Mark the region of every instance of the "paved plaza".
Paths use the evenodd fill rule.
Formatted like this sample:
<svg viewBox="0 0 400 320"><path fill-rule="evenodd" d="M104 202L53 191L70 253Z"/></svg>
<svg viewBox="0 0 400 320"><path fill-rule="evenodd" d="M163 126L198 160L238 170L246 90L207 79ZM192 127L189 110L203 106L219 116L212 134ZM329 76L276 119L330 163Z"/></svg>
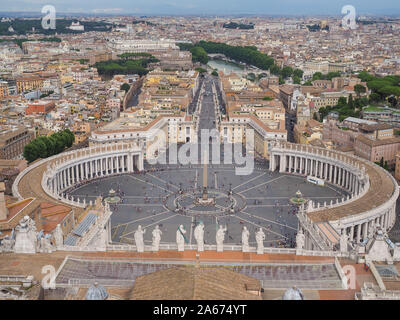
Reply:
<svg viewBox="0 0 400 320"><path fill-rule="evenodd" d="M263 229L266 236L264 247L294 247L298 223L296 214L297 206L291 203L290 199L295 197L299 189L304 198L323 204L347 196L345 191L328 184L324 187L308 183L304 177L270 172L268 163L265 159L255 158L254 170L250 170L251 174L239 176L235 168L236 158L226 152L224 144L213 150L216 140L210 138L205 141L201 140L201 129L216 129L217 111L221 107L216 105L212 88L213 77L207 76L204 81L204 90L201 103L196 163L191 165L171 164L169 155L170 149L166 150L166 164L151 165L146 162L144 172L101 178L76 187L68 192L81 200L93 201L100 195L104 198L113 199L111 206L113 213L111 217L112 235L112 243L135 244L134 234L140 224L146 231L144 238L145 244L152 245L152 230L158 225L162 232L161 243L175 243L177 227L182 224L186 230L185 239L187 244L196 244L193 233L197 224L201 222L205 225L204 242L208 244L216 244L216 232L220 225L228 227L224 244L240 246L242 230L245 225L250 232L249 246L256 246L255 233L259 228ZM207 205L198 200L203 196L204 153L208 148L207 185L208 198L213 202ZM232 151L246 157L246 149L241 145L229 145ZM219 162L211 161L215 155L215 150L219 150ZM225 158L231 159L233 164L225 164ZM202 150L202 145L208 146ZM162 158L163 152L158 157Z"/></svg>
<svg viewBox="0 0 400 320"><path fill-rule="evenodd" d="M219 225L227 226L225 244L240 244L242 228L246 226L250 232L250 245L255 246L255 231L261 227L266 235L264 246L275 247L293 247L297 226L296 207L290 201L299 189L305 198L322 204L347 195L344 191L331 185L323 187L308 183L304 177L268 171L268 162L256 162L254 172L246 176L237 176L233 165L209 165L207 171L209 196L215 198L215 204L210 206L195 204L196 198L201 196L203 181L203 165L179 166L158 165L154 167L148 166L145 173L126 174L95 180L74 189L71 194L87 201L94 201L97 196L107 197L112 188L122 201L111 205L113 213L111 219L113 243L125 243L134 244L134 233L139 224L147 230L144 236L145 244L150 245L152 240L151 230L158 224L163 233L161 243L175 243L177 227L182 223L187 231L186 236L187 243L194 244L193 229L201 220L205 226L205 244L215 244L216 231ZM231 189L232 197L228 196ZM180 210L176 210L178 203Z"/></svg>

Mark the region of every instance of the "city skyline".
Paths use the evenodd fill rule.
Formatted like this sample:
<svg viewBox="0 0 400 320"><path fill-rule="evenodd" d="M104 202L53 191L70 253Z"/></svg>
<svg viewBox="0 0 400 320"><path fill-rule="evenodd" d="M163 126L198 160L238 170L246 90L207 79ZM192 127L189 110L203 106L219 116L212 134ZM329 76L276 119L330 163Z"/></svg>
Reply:
<svg viewBox="0 0 400 320"><path fill-rule="evenodd" d="M356 8L357 14L368 15L396 15L400 14L400 7L396 1L390 0L384 0L379 2L367 0L368 1L356 0L351 1L339 0L334 1L296 0L283 0L278 3L271 1L267 1L251 0L246 3L246 8L240 1L231 1L221 0L217 2L208 0L200 2L196 0L189 1L177 0L148 0L150 1L139 0L134 3L124 0L117 0L113 2L111 7L109 2L105 0L95 1L90 0L83 3L76 0L72 0L68 2L57 0L50 1L44 0L37 0L33 1L23 0L4 0L2 6L2 12L21 12L40 13L43 6L47 5L51 5L55 6L56 10L61 13L76 13L100 15L136 15L217 15L221 16L232 15L283 15L308 16L312 15L335 16L341 15L341 10L344 5L352 5Z"/></svg>

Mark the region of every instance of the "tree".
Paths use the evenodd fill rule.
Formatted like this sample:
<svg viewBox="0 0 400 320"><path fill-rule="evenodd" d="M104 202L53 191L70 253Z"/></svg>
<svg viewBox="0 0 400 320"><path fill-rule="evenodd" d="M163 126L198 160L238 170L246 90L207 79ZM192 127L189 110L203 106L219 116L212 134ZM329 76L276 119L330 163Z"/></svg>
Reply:
<svg viewBox="0 0 400 320"><path fill-rule="evenodd" d="M313 81L317 80L321 80L322 78L322 74L321 72L317 72L315 73L314 74L312 80Z"/></svg>
<svg viewBox="0 0 400 320"><path fill-rule="evenodd" d="M365 71L363 71L358 74L358 78L359 78L364 82L368 82L374 80L375 78L374 76Z"/></svg>
<svg viewBox="0 0 400 320"><path fill-rule="evenodd" d="M296 84L301 84L301 78L298 77L294 75L293 78L293 83Z"/></svg>
<svg viewBox="0 0 400 320"><path fill-rule="evenodd" d="M215 70L213 70L211 74L212 75L218 77L219 75L217 71Z"/></svg>
<svg viewBox="0 0 400 320"><path fill-rule="evenodd" d="M209 60L208 56L206 51L201 47L196 46L189 50L192 54L192 61L195 62L199 62L203 64L207 64Z"/></svg>
<svg viewBox="0 0 400 320"><path fill-rule="evenodd" d="M358 84L357 83L354 87L354 91L357 93L357 97L360 97L361 93L365 93L366 91L366 90L365 86Z"/></svg>
<svg viewBox="0 0 400 320"><path fill-rule="evenodd" d="M293 75L293 69L291 67L287 66L285 66L281 71L281 75L283 79L286 79Z"/></svg>
<svg viewBox="0 0 400 320"><path fill-rule="evenodd" d="M32 162L39 158L39 152L38 148L35 144L29 143L24 148L23 156L28 162Z"/></svg>
<svg viewBox="0 0 400 320"><path fill-rule="evenodd" d="M302 78L304 73L303 70L299 69L295 69L293 72L293 75L296 76L301 79Z"/></svg>
<svg viewBox="0 0 400 320"><path fill-rule="evenodd" d="M254 73L248 73L246 77L247 79L253 82L255 81L256 77Z"/></svg>
<svg viewBox="0 0 400 320"><path fill-rule="evenodd" d="M347 104L350 109L354 109L354 103L352 94L350 94L348 99L348 103Z"/></svg>
<svg viewBox="0 0 400 320"><path fill-rule="evenodd" d="M46 158L47 156L47 147L42 138L41 140L40 137L39 138L32 140L31 143L35 146L37 151L38 151L38 158Z"/></svg>
<svg viewBox="0 0 400 320"><path fill-rule="evenodd" d="M194 70L200 73L200 74L205 73L207 73L207 70L203 68L199 67Z"/></svg>
<svg viewBox="0 0 400 320"><path fill-rule="evenodd" d="M380 160L380 164L379 164L382 168L384 165L384 159L383 156Z"/></svg>
<svg viewBox="0 0 400 320"><path fill-rule="evenodd" d="M279 75L280 73L280 68L276 65L275 64L271 66L270 69L271 74L275 75Z"/></svg>
<svg viewBox="0 0 400 320"><path fill-rule="evenodd" d="M347 99L344 97L340 97L338 101L338 106L339 106L343 107L347 105Z"/></svg>
<svg viewBox="0 0 400 320"><path fill-rule="evenodd" d="M388 163L389 162L385 161L383 167L384 169L388 170Z"/></svg>
<svg viewBox="0 0 400 320"><path fill-rule="evenodd" d="M120 90L125 90L123 91L128 92L130 89L130 85L127 83L125 83L121 85Z"/></svg>
<svg viewBox="0 0 400 320"><path fill-rule="evenodd" d="M272 97L266 96L265 97L264 96L262 100L266 101L270 101L274 100Z"/></svg>
<svg viewBox="0 0 400 320"><path fill-rule="evenodd" d="M369 97L370 102L372 103L381 101L381 96L379 94L375 93L371 93Z"/></svg>

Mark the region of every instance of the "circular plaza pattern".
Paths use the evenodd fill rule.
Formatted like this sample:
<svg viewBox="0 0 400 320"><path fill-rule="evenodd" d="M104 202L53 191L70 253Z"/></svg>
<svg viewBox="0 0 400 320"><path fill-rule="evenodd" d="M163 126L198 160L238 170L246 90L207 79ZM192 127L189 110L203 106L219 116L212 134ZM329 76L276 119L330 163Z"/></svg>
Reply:
<svg viewBox="0 0 400 320"><path fill-rule="evenodd" d="M237 176L233 165L209 165L207 177L208 183L208 198L216 201L210 204L199 203L197 199L202 197L203 187L203 165L184 166L176 165L168 165L146 166L143 173L127 173L95 179L68 191L75 199L93 201L100 195L105 199L112 188L121 199L120 203L110 204L113 213L111 217L111 235L113 243L134 244L134 233L140 224L146 231L144 238L145 244L151 245L152 239L151 231L158 225L162 232L161 243L175 243L177 226L182 224L187 231L186 237L189 244L196 244L193 234L194 227L201 222L205 224L205 244L215 244L216 231L219 225L227 226L225 244L240 245L242 229L245 225L250 231L249 245L256 246L255 233L261 227L266 235L264 245L271 247L293 247L298 225L297 212L298 206L290 201L300 189L305 199L322 204L346 197L348 193L344 190L333 185L319 186L307 182L305 177L268 171L268 162L256 162L254 170L250 175Z"/></svg>

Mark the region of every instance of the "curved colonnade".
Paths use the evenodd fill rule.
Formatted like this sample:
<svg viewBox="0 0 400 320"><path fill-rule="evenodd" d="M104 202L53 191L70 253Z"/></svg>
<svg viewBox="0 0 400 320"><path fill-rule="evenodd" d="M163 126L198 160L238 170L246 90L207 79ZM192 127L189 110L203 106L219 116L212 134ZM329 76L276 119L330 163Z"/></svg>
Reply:
<svg viewBox="0 0 400 320"><path fill-rule="evenodd" d="M274 143L270 150L270 170L285 173L316 177L322 179L347 191L350 195L340 201L314 205L310 200L304 211L305 221L301 221L301 215L299 215L300 227L307 223L319 233L328 245L324 247L317 244L316 238L308 239L306 233L305 250L332 250L335 244L342 233L346 233L351 241L359 242L368 237L370 228L379 224L384 231L388 231L394 226L396 215L396 203L399 193L399 189L395 180L388 172L375 164L360 158L335 151L304 145L285 143ZM30 196L45 199L49 198L62 203L80 208L85 208L87 203L65 196L65 191L83 182L100 177L143 170L144 153L141 145L120 143L102 145L68 152L38 161L27 168L19 174L13 186L13 194L20 199ZM37 190L29 190L21 193L19 189L22 180L32 179L33 175L41 178L41 188ZM332 236L321 234L321 224L330 227L330 232L337 233Z"/></svg>
<svg viewBox="0 0 400 320"><path fill-rule="evenodd" d="M332 232L326 229L327 224L334 228L337 234L331 238L331 244L336 243L341 234L346 233L349 240L358 243L362 240L368 238L370 228L379 224L385 232L389 231L394 225L396 217L396 201L399 194L399 190L396 180L385 170L373 163L352 155L316 147L287 143L277 143L271 147L270 156L270 170L285 173L316 177L324 180L345 190L352 195L337 202L315 206L310 200L305 209L305 218L309 224L324 225L325 231ZM306 240L306 249L314 249L316 246Z"/></svg>
<svg viewBox="0 0 400 320"><path fill-rule="evenodd" d="M43 191L52 198L68 205L84 208L86 203L65 195L64 191L78 184L92 179L106 176L143 170L143 154L142 147L137 144L111 144L101 145L64 153L42 160L30 166L20 173L13 185L13 195L21 199L23 198L19 189L20 181L31 171L46 166L41 177L41 186Z"/></svg>

